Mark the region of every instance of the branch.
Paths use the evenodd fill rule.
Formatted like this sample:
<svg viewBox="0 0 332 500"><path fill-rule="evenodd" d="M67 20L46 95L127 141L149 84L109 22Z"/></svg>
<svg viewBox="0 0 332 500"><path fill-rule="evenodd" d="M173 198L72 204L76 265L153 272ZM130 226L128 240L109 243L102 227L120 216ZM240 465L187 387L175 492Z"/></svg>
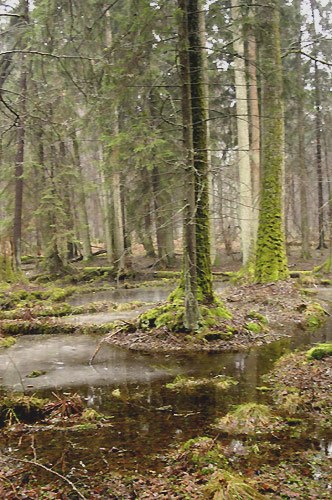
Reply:
<svg viewBox="0 0 332 500"><path fill-rule="evenodd" d="M77 494L82 500L86 500L86 498L77 488L72 481L67 478L66 476L62 475L59 473L34 460L32 461L24 459L20 459L11 457L11 460L16 461L27 464L39 467L54 475L58 477L69 484L71 487Z"/></svg>
<svg viewBox="0 0 332 500"><path fill-rule="evenodd" d="M282 59L290 54L299 54L299 53L305 57L306 57L314 61L324 65L331 66L332 68L332 63L330 63L324 60L320 59L305 52L301 50L291 50L282 55Z"/></svg>
<svg viewBox="0 0 332 500"><path fill-rule="evenodd" d="M24 16L20 14L8 13L0 13L0 17L5 17L3 16L11 17L20 18Z"/></svg>
<svg viewBox="0 0 332 500"><path fill-rule="evenodd" d="M0 52L0 56L8 55L16 53L25 54L30 54L35 55L46 56L57 59L73 59L88 60L92 61L103 60L100 58L83 56L69 55L60 55L34 50L27 50L14 49L6 51Z"/></svg>

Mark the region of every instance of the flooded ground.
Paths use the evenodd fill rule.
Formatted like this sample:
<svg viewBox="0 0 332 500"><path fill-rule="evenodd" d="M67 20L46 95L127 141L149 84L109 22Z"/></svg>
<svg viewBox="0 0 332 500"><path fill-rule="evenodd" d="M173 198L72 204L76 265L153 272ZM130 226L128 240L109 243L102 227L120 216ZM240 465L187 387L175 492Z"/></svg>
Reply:
<svg viewBox="0 0 332 500"><path fill-rule="evenodd" d="M70 305L77 306L84 305L93 302L103 302L108 301L116 303L123 303L136 301L154 303L165 301L172 289L172 288L168 287L142 288L137 288L129 289L121 288L114 290L107 290L87 293L79 295L75 295L67 299L67 301Z"/></svg>
<svg viewBox="0 0 332 500"><path fill-rule="evenodd" d="M262 385L261 376L271 370L274 362L285 353L318 342L332 341L332 318L316 333L304 332L298 329L289 332L289 336L271 344L236 353L206 354L196 354L192 356L158 355L146 355L130 352L104 345L90 367L89 361L96 349L100 338L93 336L26 336L18 339L18 343L0 354L0 382L3 388L49 397L53 391L58 394L77 393L84 397L88 406L112 417L112 427L80 431L46 429L34 435L34 446L39 460L54 463L62 458L74 468L102 469L107 462L113 469L133 471L159 467L152 454L158 453L161 464L166 448L196 435L204 435L215 418L223 415L234 405L251 401L264 402L268 397L256 388ZM214 377L222 374L234 377L239 383L224 392L211 387L197 391L175 393L166 388L166 383L173 380L178 373L197 377ZM31 434L20 439L19 447L15 439L8 438L1 446L3 452L16 449L20 455L28 453L31 447ZM327 455L331 453L331 443L327 434L317 436L322 450ZM35 369L46 373L34 379L26 377ZM322 291L325 299L332 298L331 291ZM131 293L137 290L125 290Z"/></svg>

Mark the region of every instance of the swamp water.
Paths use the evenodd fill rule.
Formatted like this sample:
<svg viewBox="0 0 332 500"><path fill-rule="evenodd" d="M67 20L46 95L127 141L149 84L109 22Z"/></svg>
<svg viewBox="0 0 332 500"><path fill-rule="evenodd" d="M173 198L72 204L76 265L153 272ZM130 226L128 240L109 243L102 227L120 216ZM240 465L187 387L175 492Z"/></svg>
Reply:
<svg viewBox="0 0 332 500"><path fill-rule="evenodd" d="M113 470L129 471L159 468L153 454L159 453L159 464L169 446L206 433L215 419L224 415L234 405L249 402L265 402L267 397L256 389L261 385L261 376L271 370L274 362L285 353L318 342L332 341L332 318L322 328L313 333L294 330L285 338L267 345L236 353L181 355L145 355L104 345L90 367L89 360L96 350L99 340L96 336L79 335L71 336L26 336L18 339L17 344L0 353L0 383L4 389L22 391L40 396L50 396L52 392L60 395L78 393L86 400L88 406L112 418L111 425L90 430L50 429L31 431L38 460L53 464L62 459L76 470L86 468L90 471L103 470L108 463ZM224 391L211 387L190 391L172 392L164 386L179 374L198 378L225 375L234 377L239 383ZM0 446L3 453L14 452L22 456L31 454L31 435L25 435L19 443L12 437ZM320 440L322 453L331 455L331 443L327 436L318 436L314 438ZM36 378L26 377L35 369L46 373ZM332 301L332 291L322 291L322 298ZM234 439L234 448L240 443Z"/></svg>

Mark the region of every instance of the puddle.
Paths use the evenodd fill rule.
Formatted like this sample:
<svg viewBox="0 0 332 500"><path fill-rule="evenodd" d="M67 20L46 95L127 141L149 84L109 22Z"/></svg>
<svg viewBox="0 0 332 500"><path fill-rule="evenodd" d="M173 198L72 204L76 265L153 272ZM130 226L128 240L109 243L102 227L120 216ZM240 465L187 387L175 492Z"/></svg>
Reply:
<svg viewBox="0 0 332 500"><path fill-rule="evenodd" d="M168 287L157 287L155 288L147 288L121 289L87 293L71 297L66 301L71 305L76 306L85 305L92 302L104 302L108 301L116 303L124 303L136 301L155 303L166 300L172 289Z"/></svg>
<svg viewBox="0 0 332 500"><path fill-rule="evenodd" d="M143 470L148 467L156 467L155 459L151 458L154 453L162 455L169 446L193 437L206 434L215 418L224 415L234 405L252 401L265 402L268 397L255 389L261 385L261 376L271 370L274 362L286 353L315 343L332 341L332 317L323 328L314 333L304 332L298 329L289 332L290 336L268 345L236 353L181 355L146 355L127 351L105 345L96 356L93 367L89 366L89 360L98 345L99 337L86 335L64 336L32 336L19 338L17 344L0 353L0 384L7 389L22 390L42 396L48 396L53 392L76 392L86 399L88 406L113 417L111 427L79 433L47 430L35 434L35 446L40 460L49 462L58 459L65 449L70 453L70 465L77 468L82 460L93 472L105 468L105 457L113 470ZM164 385L179 373L197 377L211 377L222 374L234 377L239 383L226 391L219 391L212 387L204 388L192 393L176 393L166 389ZM331 438L325 435L321 440L321 451L331 457L332 449ZM31 440L28 436L22 439L20 454L29 453ZM46 371L44 375L34 379L25 377L34 370ZM13 443L8 439L0 448L5 452ZM331 291L322 290L325 299L332 298ZM116 398L113 393L114 389L119 389L120 397ZM135 290L126 291L125 301L132 300L127 294ZM146 296L139 295L139 300L147 300ZM234 441L234 447L239 451L239 444Z"/></svg>
<svg viewBox="0 0 332 500"><path fill-rule="evenodd" d="M70 305L75 306L85 305L92 302L106 302L108 301L116 303L124 303L137 301L149 303L157 303L166 300L171 291L174 290L175 285L172 287L146 287L129 289L121 288L114 290L91 292L70 297L66 300ZM225 288L225 284L221 282L214 282L214 288L217 293Z"/></svg>
<svg viewBox="0 0 332 500"><path fill-rule="evenodd" d="M58 321L68 324L87 325L101 325L107 323L113 322L119 320L130 320L134 319L149 308L149 306L145 306L129 311L122 311L104 312L83 314L75 315L71 315L60 318Z"/></svg>

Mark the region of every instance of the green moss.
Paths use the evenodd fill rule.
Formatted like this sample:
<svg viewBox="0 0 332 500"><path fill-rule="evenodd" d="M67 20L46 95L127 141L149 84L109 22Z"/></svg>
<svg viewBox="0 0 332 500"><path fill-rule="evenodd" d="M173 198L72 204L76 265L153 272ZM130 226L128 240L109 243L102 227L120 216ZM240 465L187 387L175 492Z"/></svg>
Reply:
<svg viewBox="0 0 332 500"><path fill-rule="evenodd" d="M212 498L216 500L229 500L264 500L266 497L262 495L241 476L230 472L226 470L217 470L211 477L204 489L207 496L207 498Z"/></svg>
<svg viewBox="0 0 332 500"><path fill-rule="evenodd" d="M41 376L45 374L46 373L45 371L35 370L33 371L25 377L30 378L36 378Z"/></svg>
<svg viewBox="0 0 332 500"><path fill-rule="evenodd" d="M332 343L327 343L325 344L319 344L308 351L306 355L308 360L312 360L314 359L319 360L329 356L332 356Z"/></svg>
<svg viewBox="0 0 332 500"><path fill-rule="evenodd" d="M48 401L34 396L29 396L10 394L0 399L0 423L12 424L20 421L31 422L35 421L43 417L44 413L44 409Z"/></svg>
<svg viewBox="0 0 332 500"><path fill-rule="evenodd" d="M260 313L254 310L252 310L247 314L247 318L250 319L254 320L258 320L261 324L266 325L268 324L268 320L267 317Z"/></svg>
<svg viewBox="0 0 332 500"><path fill-rule="evenodd" d="M209 466L211 474L211 469L223 467L227 466L228 462L222 453L221 446L209 437L204 436L188 440L188 441L183 444L182 449L185 454L186 462L192 467L196 469L203 469Z"/></svg>
<svg viewBox="0 0 332 500"><path fill-rule="evenodd" d="M166 388L173 391L179 392L183 391L185 392L189 392L202 389L202 388L207 387L214 388L220 390L227 390L232 386L237 384L238 382L233 379L233 378L222 375L211 378L204 378L200 379L189 377L184 377L180 375L175 378L173 382L166 384Z"/></svg>
<svg viewBox="0 0 332 500"><path fill-rule="evenodd" d="M237 407L215 423L214 427L220 430L233 434L254 434L258 432L265 432L273 429L278 420L272 413L269 407L265 405L253 403L247 403Z"/></svg>
<svg viewBox="0 0 332 500"><path fill-rule="evenodd" d="M263 386L259 386L261 387L256 387L256 390L264 393L267 392L269 392L273 390L271 387Z"/></svg>
<svg viewBox="0 0 332 500"><path fill-rule="evenodd" d="M8 348L15 344L16 343L16 339L15 338L10 336L11 337L1 338L0 341L0 348Z"/></svg>
<svg viewBox="0 0 332 500"><path fill-rule="evenodd" d="M83 412L81 416L81 417L83 420L92 421L98 421L106 417L102 414L91 408L86 408Z"/></svg>
<svg viewBox="0 0 332 500"><path fill-rule="evenodd" d="M257 334L262 332L263 331L263 327L260 323L256 322L248 322L244 324L244 326L245 328L253 333L255 333Z"/></svg>
<svg viewBox="0 0 332 500"><path fill-rule="evenodd" d="M326 311L323 308L319 303L311 303L306 307L304 315L305 315L305 321L306 325L310 328L315 329L322 325L324 321L324 319L327 315Z"/></svg>

